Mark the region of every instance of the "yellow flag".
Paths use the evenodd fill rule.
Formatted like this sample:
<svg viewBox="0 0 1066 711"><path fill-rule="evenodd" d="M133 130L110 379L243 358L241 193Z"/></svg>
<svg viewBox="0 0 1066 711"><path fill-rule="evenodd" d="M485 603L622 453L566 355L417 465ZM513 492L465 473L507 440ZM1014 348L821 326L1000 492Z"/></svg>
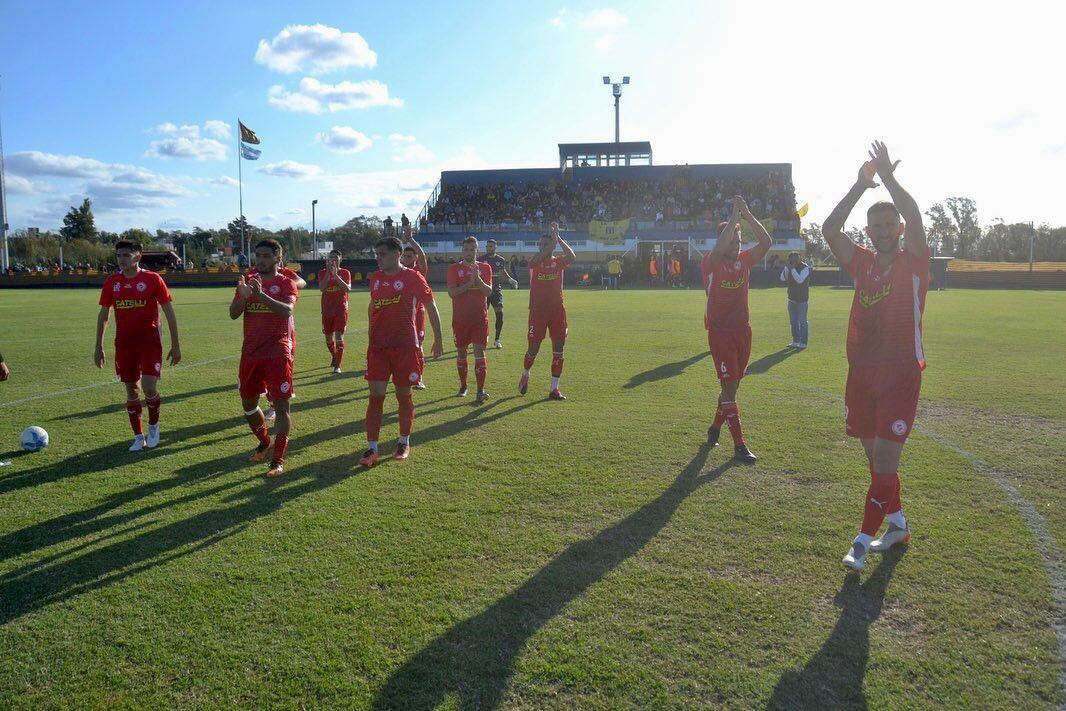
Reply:
<svg viewBox="0 0 1066 711"><path fill-rule="evenodd" d="M800 218L804 217L807 213L809 208L809 203L804 203L804 205L795 212L796 216Z"/></svg>
<svg viewBox="0 0 1066 711"><path fill-rule="evenodd" d="M624 240L630 224L630 219L613 221L606 221L594 220L589 222L589 238L594 241L604 244L621 244Z"/></svg>

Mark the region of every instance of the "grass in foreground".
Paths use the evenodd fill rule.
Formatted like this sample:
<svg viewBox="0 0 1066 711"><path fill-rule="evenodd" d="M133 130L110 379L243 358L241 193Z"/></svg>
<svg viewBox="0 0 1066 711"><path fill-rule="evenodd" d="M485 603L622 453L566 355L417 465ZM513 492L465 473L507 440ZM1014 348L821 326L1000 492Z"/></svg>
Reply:
<svg viewBox="0 0 1066 711"><path fill-rule="evenodd" d="M131 456L121 387L90 365L96 293L83 290L0 293L1 346L15 373L0 389L0 442L14 444L23 426L42 424L54 441L43 454L1 454L0 541L0 704L9 707L138 705L430 707L887 707L1054 707L1059 701L1059 662L1051 622L1055 612L1038 549L1007 496L960 455L919 433L903 454L904 498L916 534L908 552L870 562L861 578L843 576L838 563L858 523L867 476L860 446L843 436L844 333L850 292L813 289L810 350L785 356L788 328L782 291L752 291L753 365L740 393L742 416L758 465L730 467L728 447L702 448L716 387L707 357L699 292L568 292L571 333L564 376L565 403L546 402L549 357L539 357L529 395L515 393L524 346L525 292L508 292L505 350L490 352L487 406L455 398L454 350L427 368L428 390L418 395L412 461L359 470L366 388L361 377L365 295L354 295L346 374L329 376L314 292L298 304L297 400L287 476L268 483L245 459L252 445L234 388L241 325L227 319L228 289L179 289L175 293L186 362L164 379L163 447ZM926 325L928 358L919 424L991 462L1043 513L1061 548L1066 542L1062 477L1066 422L1060 407L1066 383L1054 344L1063 342L1065 294L953 291L929 295ZM388 401L383 447L396 435L395 401Z"/></svg>

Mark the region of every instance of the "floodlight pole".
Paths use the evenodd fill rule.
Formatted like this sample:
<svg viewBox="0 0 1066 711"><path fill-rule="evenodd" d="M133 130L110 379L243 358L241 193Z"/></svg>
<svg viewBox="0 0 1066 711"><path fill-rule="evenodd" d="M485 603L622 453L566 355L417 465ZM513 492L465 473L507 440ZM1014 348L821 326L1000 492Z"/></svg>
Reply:
<svg viewBox="0 0 1066 711"><path fill-rule="evenodd" d="M1029 272L1032 273L1033 272L1034 250L1034 246L1035 230L1033 222L1031 220L1030 224L1029 257Z"/></svg>
<svg viewBox="0 0 1066 711"><path fill-rule="evenodd" d="M313 255L316 260L319 258L317 236L315 211L318 200L314 199L312 202L312 227L313 249Z"/></svg>
<svg viewBox="0 0 1066 711"><path fill-rule="evenodd" d="M615 85L616 89L614 95L615 125L615 142L616 144L620 142L620 136L619 109L621 93L619 85Z"/></svg>

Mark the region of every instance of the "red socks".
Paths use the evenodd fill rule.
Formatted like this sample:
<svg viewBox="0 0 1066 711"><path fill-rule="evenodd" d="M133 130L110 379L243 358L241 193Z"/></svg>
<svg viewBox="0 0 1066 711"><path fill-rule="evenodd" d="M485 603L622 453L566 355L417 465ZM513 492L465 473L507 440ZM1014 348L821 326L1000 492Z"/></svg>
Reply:
<svg viewBox="0 0 1066 711"><path fill-rule="evenodd" d="M343 340L334 342L334 347L335 367L340 367L344 356L345 344Z"/></svg>
<svg viewBox="0 0 1066 711"><path fill-rule="evenodd" d="M457 359L457 369L461 388L466 390L468 378L468 361L465 359Z"/></svg>
<svg viewBox="0 0 1066 711"><path fill-rule="evenodd" d="M876 535L881 526L886 515L890 510L898 496L899 482L898 473L884 474L878 474L871 472L872 476L871 484L868 490L864 510L861 532L872 537Z"/></svg>
<svg viewBox="0 0 1066 711"><path fill-rule="evenodd" d="M725 422L726 417L722 406L719 402L716 412L713 424L713 429L720 430L722 426Z"/></svg>
<svg viewBox="0 0 1066 711"><path fill-rule="evenodd" d="M409 390L405 395L397 394L398 406L399 427L401 436L409 436L412 430L415 414L412 395Z"/></svg>
<svg viewBox="0 0 1066 711"><path fill-rule="evenodd" d="M556 378L561 377L564 362L563 353L557 352L553 353L551 365L551 377Z"/></svg>
<svg viewBox="0 0 1066 711"><path fill-rule="evenodd" d="M272 464L281 464L284 462L288 441L288 435L282 434L276 434L274 442L274 448L272 460Z"/></svg>
<svg viewBox="0 0 1066 711"><path fill-rule="evenodd" d="M475 359L475 373L478 391L480 392L484 390L487 373L487 362L485 358L481 358L479 359Z"/></svg>
<svg viewBox="0 0 1066 711"><path fill-rule="evenodd" d="M141 419L142 411L142 401L138 398L131 400L127 400L126 407L132 429L135 435L142 435L143 431Z"/></svg>
<svg viewBox="0 0 1066 711"><path fill-rule="evenodd" d="M370 395L368 400L365 425L368 442L377 442L379 438L381 425L383 417L383 406L385 395L380 396Z"/></svg>
<svg viewBox="0 0 1066 711"><path fill-rule="evenodd" d="M525 370L530 370L533 366L536 357L531 355L527 352L524 359L524 364L523 366Z"/></svg>
<svg viewBox="0 0 1066 711"><path fill-rule="evenodd" d="M337 355L335 346L335 342L330 338L327 342L327 347L331 355L332 360L331 361L334 367L336 367L337 359Z"/></svg>
<svg viewBox="0 0 1066 711"><path fill-rule="evenodd" d="M744 441L738 406L736 402L723 402L720 406L721 411L724 416L727 423L735 446L740 446L744 444Z"/></svg>
<svg viewBox="0 0 1066 711"><path fill-rule="evenodd" d="M154 398L148 399L144 402L147 406L149 418L148 421L149 425L157 425L159 421L160 408L161 404L161 397L158 393Z"/></svg>

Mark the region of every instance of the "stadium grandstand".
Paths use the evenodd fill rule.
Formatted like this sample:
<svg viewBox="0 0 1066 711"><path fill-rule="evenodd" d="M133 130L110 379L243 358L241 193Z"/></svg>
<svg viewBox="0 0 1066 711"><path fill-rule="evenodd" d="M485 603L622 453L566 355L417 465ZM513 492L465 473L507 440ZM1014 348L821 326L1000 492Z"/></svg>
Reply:
<svg viewBox="0 0 1066 711"><path fill-rule="evenodd" d="M653 165L650 142L603 143L559 144L559 165L551 168L444 171L417 220L418 238L429 256L444 259L459 253L462 237L473 233L483 241L493 238L504 256L528 257L537 252L537 240L551 221L559 221L564 236L578 254L579 262L598 264L613 256L623 257L643 265L654 255L663 264L664 255L682 255L688 264L714 244L716 223L728 218L730 198L742 194L775 239L769 262L780 259L789 252L805 250L799 229L791 164L737 164Z"/></svg>

